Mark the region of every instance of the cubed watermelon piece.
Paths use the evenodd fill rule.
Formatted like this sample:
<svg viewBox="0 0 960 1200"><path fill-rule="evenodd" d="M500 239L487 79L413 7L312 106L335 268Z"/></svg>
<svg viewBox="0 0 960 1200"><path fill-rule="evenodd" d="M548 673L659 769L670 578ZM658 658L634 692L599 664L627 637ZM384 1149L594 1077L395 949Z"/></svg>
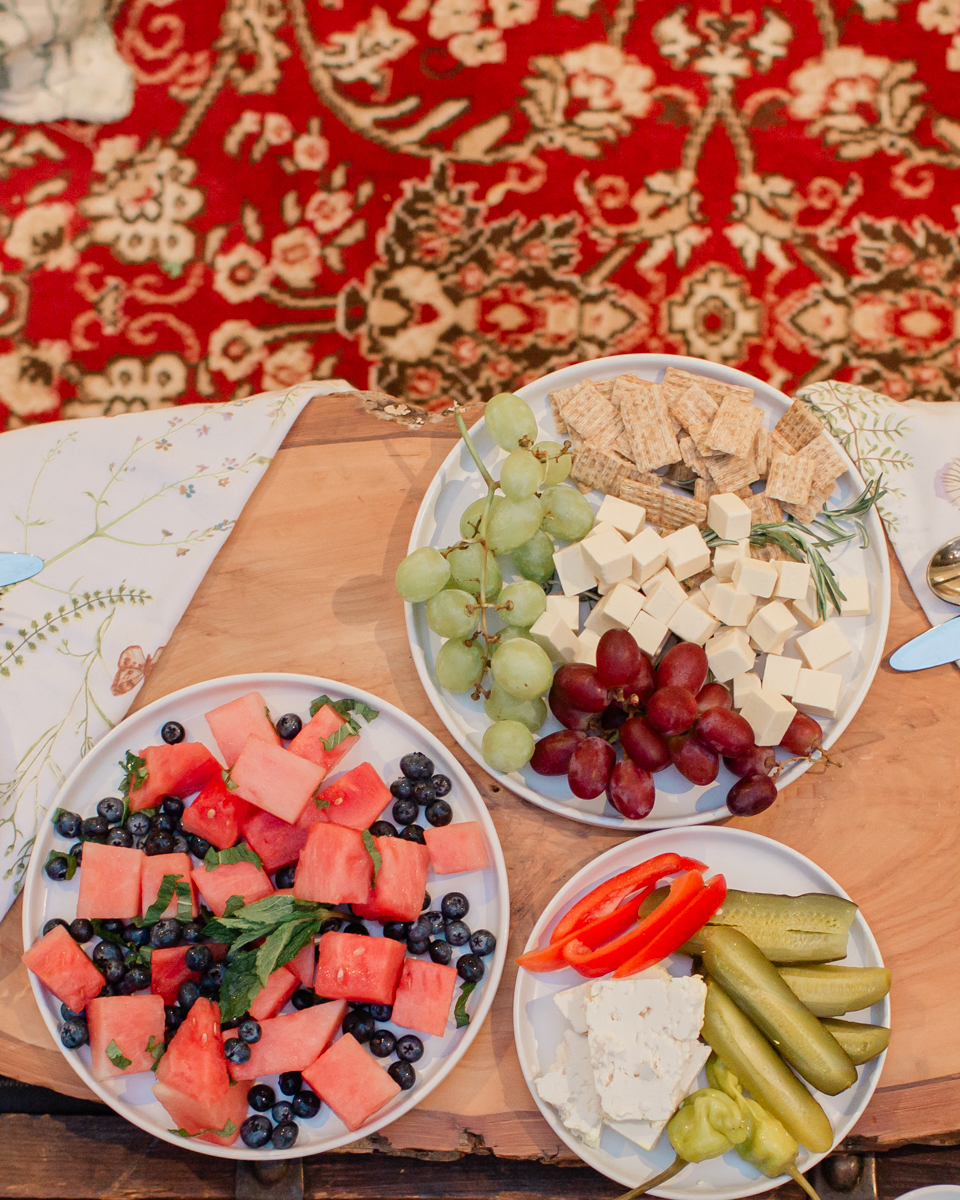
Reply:
<svg viewBox="0 0 960 1200"><path fill-rule="evenodd" d="M134 996L117 996L94 998L89 1001L86 1010L92 1059L91 1069L94 1077L99 1081L118 1076L128 1076L152 1069L156 1058L154 1051L164 1046L164 1002L160 995L143 994ZM114 1058L121 1056L129 1061L129 1065L124 1068L115 1064L107 1052L111 1044L115 1047Z"/></svg>
<svg viewBox="0 0 960 1200"><path fill-rule="evenodd" d="M244 1065L228 1064L231 1075L237 1080L249 1080L286 1071L302 1070L310 1065L324 1051L338 1031L347 1011L347 1002L340 999L292 1013L279 1015L261 1022L261 1038L251 1046L251 1058ZM224 1039L233 1035L232 1031L223 1031Z"/></svg>
<svg viewBox="0 0 960 1200"><path fill-rule="evenodd" d="M282 867L296 862L307 840L308 827L289 823L263 810L254 810L253 814L242 825L243 836L247 843L260 857L266 870L271 873ZM305 812L314 806L309 804Z"/></svg>
<svg viewBox="0 0 960 1200"><path fill-rule="evenodd" d="M76 1012L82 1011L90 1000L99 995L104 985L104 978L65 927L59 924L38 940L21 957L23 962L60 1001Z"/></svg>
<svg viewBox="0 0 960 1200"><path fill-rule="evenodd" d="M330 705L323 705L287 747L291 752L312 762L323 769L324 775L328 774L359 740L359 735L350 735L328 752L321 744L346 722Z"/></svg>
<svg viewBox="0 0 960 1200"><path fill-rule="evenodd" d="M278 1014L300 983L298 977L285 966L281 966L269 976L266 984L257 994L249 1006L250 1016L259 1021L274 1017Z"/></svg>
<svg viewBox="0 0 960 1200"><path fill-rule="evenodd" d="M444 1036L451 1004L458 977L456 968L416 958L409 957L404 960L403 968L395 999L391 1020L399 1026L438 1036Z"/></svg>
<svg viewBox="0 0 960 1200"><path fill-rule="evenodd" d="M307 1069L303 1071L303 1078L351 1131L358 1130L401 1089L372 1056L365 1052L352 1034L347 1033L340 1038Z"/></svg>
<svg viewBox="0 0 960 1200"><path fill-rule="evenodd" d="M201 997L194 1002L185 1019L175 1033L157 1067L157 1080L174 1089L195 1097L201 1105L208 1106L216 1102L231 1087L221 1036L219 1006L205 997Z"/></svg>
<svg viewBox="0 0 960 1200"><path fill-rule="evenodd" d="M381 857L381 864L372 890L365 903L353 906L357 915L382 920L413 921L418 917L423 907L429 861L429 853L427 847L395 837L374 838Z"/></svg>
<svg viewBox="0 0 960 1200"><path fill-rule="evenodd" d="M131 811L155 807L167 794L184 799L200 791L213 779L221 776L222 767L204 744L197 742L182 742L174 745L151 746L141 750L138 755L145 760L147 775L140 787L131 790L128 798Z"/></svg>
<svg viewBox="0 0 960 1200"><path fill-rule="evenodd" d="M320 801L328 804L324 811L328 822L344 825L360 830L369 828L378 818L393 798L387 786L369 762L363 762L325 788L320 795Z"/></svg>
<svg viewBox="0 0 960 1200"><path fill-rule="evenodd" d="M424 837L430 856L430 864L436 874L443 875L487 868L491 865L481 826L476 821L466 821L440 827L425 828Z"/></svg>
<svg viewBox="0 0 960 1200"><path fill-rule="evenodd" d="M185 1094L158 1081L153 1087L153 1094L169 1115L174 1125L173 1132L192 1136L199 1140L217 1145L230 1146L237 1141L241 1126L247 1115L247 1097L249 1085L238 1085L230 1088L218 1099L211 1104L203 1104L194 1096Z"/></svg>
<svg viewBox="0 0 960 1200"><path fill-rule="evenodd" d="M295 898L333 904L365 902L369 897L373 875L373 862L365 846L360 832L345 826L320 823L311 827L306 844L298 861L294 884Z"/></svg>
<svg viewBox="0 0 960 1200"><path fill-rule="evenodd" d="M181 984L189 980L199 983L200 973L186 968L185 959L189 946L185 945L169 948L152 950L150 962L151 986L149 991L161 998L165 1005L176 1004L178 991Z"/></svg>
<svg viewBox="0 0 960 1200"><path fill-rule="evenodd" d="M251 904L273 893L274 889L269 877L252 862L242 861L235 864L223 864L210 871L203 864L192 871L192 877L201 895L216 916L223 916L228 899L234 895L243 897L245 904Z"/></svg>
<svg viewBox="0 0 960 1200"><path fill-rule="evenodd" d="M295 974L302 985L308 988L313 988L316 970L316 943L312 941L303 947L296 957L286 964L287 968Z"/></svg>
<svg viewBox="0 0 960 1200"><path fill-rule="evenodd" d="M402 969L405 952L405 944L383 937L373 937L347 933L329 932L320 937L315 986L317 994L329 998L392 1005Z"/></svg>
<svg viewBox="0 0 960 1200"><path fill-rule="evenodd" d="M253 736L279 747L282 743L268 714L266 702L259 692L253 691L204 714L228 769L233 766L249 737Z"/></svg>
<svg viewBox="0 0 960 1200"><path fill-rule="evenodd" d="M229 789L220 775L208 783L190 805L185 808L182 819L182 825L185 831L205 839L219 849L223 849L234 846L239 839L242 824L249 816L260 811Z"/></svg>
<svg viewBox="0 0 960 1200"><path fill-rule="evenodd" d="M292 824L296 823L323 779L323 771L314 764L282 748L250 737L231 770L231 777L241 798Z"/></svg>
<svg viewBox="0 0 960 1200"><path fill-rule="evenodd" d="M141 850L88 841L84 843L76 914L78 918L99 919L118 918L127 919L141 915L142 870L146 857Z"/></svg>
<svg viewBox="0 0 960 1200"><path fill-rule="evenodd" d="M141 911L145 914L158 896L164 875L177 875L190 886L192 913L193 919L199 915L199 906L195 884L192 879L193 864L190 855L186 853L172 853L144 857L141 882L142 894ZM176 917L178 912L178 901L175 893L162 917Z"/></svg>

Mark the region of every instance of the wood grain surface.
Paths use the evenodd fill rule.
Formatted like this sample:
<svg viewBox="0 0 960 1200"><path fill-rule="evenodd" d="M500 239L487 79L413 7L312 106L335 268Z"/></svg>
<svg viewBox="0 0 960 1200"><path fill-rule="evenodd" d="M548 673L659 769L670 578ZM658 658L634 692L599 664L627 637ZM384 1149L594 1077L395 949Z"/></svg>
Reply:
<svg viewBox="0 0 960 1200"><path fill-rule="evenodd" d="M337 396L315 400L300 417L211 568L137 700L137 707L194 682L239 672L284 671L325 675L368 690L398 704L449 744L478 783L498 829L510 873L512 905L510 959L519 952L538 913L564 880L623 837L549 814L501 789L454 746L418 682L393 581L422 495L456 435L447 424L410 432L363 413L356 398ZM731 822L795 847L828 871L859 903L893 972L893 1036L879 1090L854 1134L859 1145L885 1147L919 1139L949 1140L960 1128L960 958L954 953L960 888L960 830L955 741L960 720L960 686L953 666L898 676L884 662L863 706L835 750L843 765L811 770L760 817ZM383 1148L453 1153L484 1149L508 1157L570 1162L573 1158L539 1115L522 1078L513 1045L511 1009L515 967L505 972L491 1016L458 1069L416 1109L382 1131ZM50 1040L32 1001L20 954L19 905L0 926L0 1072L76 1095L88 1094ZM927 625L894 558L894 592L887 653Z"/></svg>

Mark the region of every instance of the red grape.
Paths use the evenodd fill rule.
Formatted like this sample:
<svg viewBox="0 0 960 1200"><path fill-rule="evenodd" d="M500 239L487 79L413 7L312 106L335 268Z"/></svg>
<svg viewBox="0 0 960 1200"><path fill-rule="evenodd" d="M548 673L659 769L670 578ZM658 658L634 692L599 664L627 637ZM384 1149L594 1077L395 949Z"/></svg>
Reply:
<svg viewBox="0 0 960 1200"><path fill-rule="evenodd" d="M775 766L776 760L773 748L766 746L762 747L752 746L746 753L735 758L725 757L725 764L731 772L739 777L751 775L761 775L770 776Z"/></svg>
<svg viewBox="0 0 960 1200"><path fill-rule="evenodd" d="M741 715L731 710L722 708L713 708L702 714L697 721L695 731L698 739L717 753L732 757L737 757L748 752L754 744L754 735L751 726Z"/></svg>
<svg viewBox="0 0 960 1200"><path fill-rule="evenodd" d="M613 702L607 706L600 718L600 725L602 729L607 730L619 729L628 717L627 713L619 703Z"/></svg>
<svg viewBox="0 0 960 1200"><path fill-rule="evenodd" d="M656 684L658 688L669 687L683 688L695 695L703 687L708 671L707 655L702 647L693 643L681 642L667 651L658 664L656 672Z"/></svg>
<svg viewBox="0 0 960 1200"><path fill-rule="evenodd" d="M596 668L597 676L601 684L610 688L622 686L633 680L641 666L641 652L634 638L627 630L614 628L606 631L601 637L596 649Z"/></svg>
<svg viewBox="0 0 960 1200"><path fill-rule="evenodd" d="M655 772L665 769L670 763L669 752L665 741L647 722L643 716L631 716L620 728L620 741L626 754L639 766L651 772Z"/></svg>
<svg viewBox="0 0 960 1200"><path fill-rule="evenodd" d="M602 712L609 702L607 689L600 684L595 667L585 663L571 663L563 665L556 673L550 693L551 707L554 696L565 705L585 712L596 713Z"/></svg>
<svg viewBox="0 0 960 1200"><path fill-rule="evenodd" d="M734 702L729 691L721 684L715 682L706 684L697 695L698 712L702 713L712 708L731 709Z"/></svg>
<svg viewBox="0 0 960 1200"><path fill-rule="evenodd" d="M713 782L717 777L719 770L719 756L715 751L702 743L692 734L671 736L667 743L672 763L688 781L698 785L705 785Z"/></svg>
<svg viewBox="0 0 960 1200"><path fill-rule="evenodd" d="M537 742L530 765L535 772L542 775L562 775L567 773L571 756L578 745L584 740L586 735L582 732L571 729L566 729L546 736Z"/></svg>
<svg viewBox="0 0 960 1200"><path fill-rule="evenodd" d="M623 686L623 694L626 701L634 706L644 704L655 689L655 675L652 661L645 653L641 652L641 662L636 674L630 682Z"/></svg>
<svg viewBox="0 0 960 1200"><path fill-rule="evenodd" d="M549 698L549 705L554 716L566 729L584 731L590 730L595 714L581 711L573 708L554 697L552 689Z"/></svg>
<svg viewBox="0 0 960 1200"><path fill-rule="evenodd" d="M695 696L691 691L678 686L668 685L657 689L647 702L646 711L647 720L656 731L664 735L672 735L686 732L694 723L697 717L697 704Z"/></svg>
<svg viewBox="0 0 960 1200"><path fill-rule="evenodd" d="M651 773L628 758L616 763L611 774L608 789L609 801L622 815L630 819L640 819L648 815L653 808L655 797L655 786Z"/></svg>
<svg viewBox="0 0 960 1200"><path fill-rule="evenodd" d="M731 813L735 815L750 816L759 814L771 806L777 797L777 790L773 781L768 777L761 775L747 775L738 781L729 791L727 797L727 805Z"/></svg>
<svg viewBox="0 0 960 1200"><path fill-rule="evenodd" d="M780 743L781 747L796 755L807 757L817 750L821 749L822 735L822 730L818 722L803 712L797 712Z"/></svg>
<svg viewBox="0 0 960 1200"><path fill-rule="evenodd" d="M569 785L575 796L585 799L592 799L602 794L607 788L616 756L614 749L608 742L598 737L588 737L575 748L570 760L568 770Z"/></svg>

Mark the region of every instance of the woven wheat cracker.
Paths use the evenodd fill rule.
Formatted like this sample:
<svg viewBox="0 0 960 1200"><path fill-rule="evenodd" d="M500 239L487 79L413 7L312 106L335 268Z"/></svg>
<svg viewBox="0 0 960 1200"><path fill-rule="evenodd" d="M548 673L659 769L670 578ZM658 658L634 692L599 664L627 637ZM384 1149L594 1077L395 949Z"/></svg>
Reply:
<svg viewBox="0 0 960 1200"><path fill-rule="evenodd" d="M704 460L711 477L720 492L737 492L747 488L752 483L759 479L759 473L753 457L741 457L730 455L719 455Z"/></svg>
<svg viewBox="0 0 960 1200"><path fill-rule="evenodd" d="M796 451L800 451L823 432L823 424L810 408L796 399L776 424L775 429L791 446Z"/></svg>
<svg viewBox="0 0 960 1200"><path fill-rule="evenodd" d="M612 401L612 399L615 383L615 378L601 380L589 380L586 382L591 382L604 397L606 399Z"/></svg>
<svg viewBox="0 0 960 1200"><path fill-rule="evenodd" d="M683 462L692 473L701 478L709 478L709 473L706 463L701 455L693 438L688 435L679 439L679 446Z"/></svg>
<svg viewBox="0 0 960 1200"><path fill-rule="evenodd" d="M572 428L587 444L597 448L612 449L624 434L624 427L619 414L613 404L605 398L592 383L585 383L575 395L563 405L562 416L568 427Z"/></svg>
<svg viewBox="0 0 960 1200"><path fill-rule="evenodd" d="M797 504L783 503L783 509L804 524L811 522L821 510L828 499L833 489L832 481L821 489L811 491L808 501L804 504Z"/></svg>
<svg viewBox="0 0 960 1200"><path fill-rule="evenodd" d="M669 367L665 371L662 382L666 385L696 385L702 388L714 400L717 405L728 395L751 404L755 395L751 388L738 385L723 383L702 375L691 373L679 368Z"/></svg>
<svg viewBox="0 0 960 1200"><path fill-rule="evenodd" d="M712 424L707 439L709 445L714 451L732 455L738 458L745 458L749 456L753 446L757 430L761 426L763 414L759 408L745 404L736 398L727 396L722 400Z"/></svg>
<svg viewBox="0 0 960 1200"><path fill-rule="evenodd" d="M561 413L565 405L570 402L583 387L585 383L581 382L566 388L555 390L549 394L549 401L558 434L562 435L568 433L568 427Z"/></svg>
<svg viewBox="0 0 960 1200"><path fill-rule="evenodd" d="M805 504L809 501L814 473L814 463L800 455L786 456L775 451L771 460L766 483L766 493L773 499L794 504Z"/></svg>
<svg viewBox="0 0 960 1200"><path fill-rule="evenodd" d="M616 381L616 390L620 404L620 415L633 449L632 458L639 469L648 471L677 462L682 458L661 388L657 385L629 376L619 376Z"/></svg>
<svg viewBox="0 0 960 1200"><path fill-rule="evenodd" d="M764 492L754 493L750 498L744 497L746 505L751 509L752 518L751 525L764 524L774 524L783 521L783 510L777 501L766 496Z"/></svg>
<svg viewBox="0 0 960 1200"><path fill-rule="evenodd" d="M773 452L772 434L761 425L756 434L752 451L752 456L756 465L759 479L766 479L771 456Z"/></svg>
<svg viewBox="0 0 960 1200"><path fill-rule="evenodd" d="M769 562L781 560L784 561L795 561L788 553L775 544L767 544L762 546L752 547L752 551L751 556L761 560Z"/></svg>
<svg viewBox="0 0 960 1200"><path fill-rule="evenodd" d="M663 388L669 411L682 427L688 430L691 425L711 424L719 404L698 384L687 386L664 384Z"/></svg>
<svg viewBox="0 0 960 1200"><path fill-rule="evenodd" d="M670 466L662 477L669 482L683 486L687 486L693 483L697 477L695 472L684 462L678 462Z"/></svg>
<svg viewBox="0 0 960 1200"><path fill-rule="evenodd" d="M695 482L693 495L696 500L702 504L706 505L711 495L717 494L719 490L711 478L698 478Z"/></svg>
<svg viewBox="0 0 960 1200"><path fill-rule="evenodd" d="M711 424L702 424L688 427L688 434L693 441L700 457L705 461L721 456L709 446L708 439Z"/></svg>
<svg viewBox="0 0 960 1200"><path fill-rule="evenodd" d="M706 505L696 500L648 483L627 479L621 484L620 498L645 508L647 523L673 530L692 524L700 525L706 518Z"/></svg>
<svg viewBox="0 0 960 1200"><path fill-rule="evenodd" d="M832 488L833 482L845 472L847 466L834 449L827 433L822 433L809 443L796 456L813 464L812 491L826 491L828 496Z"/></svg>
<svg viewBox="0 0 960 1200"><path fill-rule="evenodd" d="M594 488L606 494L617 495L621 483L633 466L613 452L592 446L587 446L574 457L571 473L571 478L583 492Z"/></svg>

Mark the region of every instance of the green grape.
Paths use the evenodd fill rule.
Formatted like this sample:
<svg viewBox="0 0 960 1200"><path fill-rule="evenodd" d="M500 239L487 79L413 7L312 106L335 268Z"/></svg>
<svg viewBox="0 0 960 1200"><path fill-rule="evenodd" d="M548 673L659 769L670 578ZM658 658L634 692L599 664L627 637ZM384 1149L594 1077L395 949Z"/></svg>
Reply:
<svg viewBox="0 0 960 1200"><path fill-rule="evenodd" d="M490 517L487 528L487 543L496 555L508 553L529 540L538 530L543 519L543 508L538 497L534 495L520 501L502 500Z"/></svg>
<svg viewBox="0 0 960 1200"><path fill-rule="evenodd" d="M546 474L544 482L546 486L552 486L564 481L570 474L572 466L572 458L570 454L563 452L563 448L560 444L553 441L541 441L533 448L547 455L547 463Z"/></svg>
<svg viewBox="0 0 960 1200"><path fill-rule="evenodd" d="M533 700L519 700L512 696L494 682L489 697L485 700L484 709L486 715L495 721L506 720L519 721L533 732L539 730L546 720L548 713L547 705L542 698L538 697Z"/></svg>
<svg viewBox="0 0 960 1200"><path fill-rule="evenodd" d="M543 528L549 535L571 542L580 541L594 525L594 514L585 497L575 488L560 485L545 490L542 499L544 513Z"/></svg>
<svg viewBox="0 0 960 1200"><path fill-rule="evenodd" d="M533 735L527 726L516 720L500 720L486 729L482 741L482 750L485 761L495 770L506 773L518 771L529 762L533 755L535 747Z"/></svg>
<svg viewBox="0 0 960 1200"><path fill-rule="evenodd" d="M487 430L494 442L504 450L513 451L520 449L519 443L522 438L527 438L532 446L537 436L537 424L529 405L513 393L501 393L491 398L486 404L484 415Z"/></svg>
<svg viewBox="0 0 960 1200"><path fill-rule="evenodd" d="M459 588L470 593L474 596L479 596L480 590L481 566L484 549L479 543L474 543L464 549L450 551L447 557L451 570L451 578L448 587ZM486 566L486 601L493 601L502 589L502 575L496 559L488 550Z"/></svg>
<svg viewBox="0 0 960 1200"><path fill-rule="evenodd" d="M487 497L482 497L470 504L465 510L460 519L460 534L463 539L472 539L478 537L479 527L487 501ZM504 499L499 496L494 496L491 508L491 514Z"/></svg>
<svg viewBox="0 0 960 1200"><path fill-rule="evenodd" d="M462 640L450 639L441 646L436 659L435 670L437 680L441 687L453 693L463 693L471 691L480 678L483 667L483 655L477 645L467 646Z"/></svg>
<svg viewBox="0 0 960 1200"><path fill-rule="evenodd" d="M553 667L546 652L535 642L517 638L500 645L493 654L491 665L494 678L504 690L518 699L531 700L541 695L551 686L553 679Z"/></svg>
<svg viewBox="0 0 960 1200"><path fill-rule="evenodd" d="M477 629L479 615L475 597L460 589L445 589L428 601L426 609L426 619L428 627L440 636L447 638L466 638Z"/></svg>
<svg viewBox="0 0 960 1200"><path fill-rule="evenodd" d="M523 500L535 493L543 482L546 471L545 464L527 450L519 450L511 453L502 464L500 478L500 487L508 499L516 501Z"/></svg>
<svg viewBox="0 0 960 1200"><path fill-rule="evenodd" d="M512 553L513 563L519 573L525 578L542 585L553 577L555 569L554 560L554 544L547 534L540 530L531 539L515 549Z"/></svg>
<svg viewBox="0 0 960 1200"><path fill-rule="evenodd" d="M440 552L432 547L423 547L408 555L402 560L397 569L395 579L396 590L404 600L413 603L429 600L443 589L450 577L451 571L450 565Z"/></svg>
<svg viewBox="0 0 960 1200"><path fill-rule="evenodd" d="M529 580L522 580L506 586L500 594L498 600L501 618L507 625L528 628L546 611L546 598L541 586ZM510 608L502 607L511 604Z"/></svg>
<svg viewBox="0 0 960 1200"><path fill-rule="evenodd" d="M529 641L535 640L527 629L515 626L507 626L497 634L501 645L516 639L521 639Z"/></svg>

